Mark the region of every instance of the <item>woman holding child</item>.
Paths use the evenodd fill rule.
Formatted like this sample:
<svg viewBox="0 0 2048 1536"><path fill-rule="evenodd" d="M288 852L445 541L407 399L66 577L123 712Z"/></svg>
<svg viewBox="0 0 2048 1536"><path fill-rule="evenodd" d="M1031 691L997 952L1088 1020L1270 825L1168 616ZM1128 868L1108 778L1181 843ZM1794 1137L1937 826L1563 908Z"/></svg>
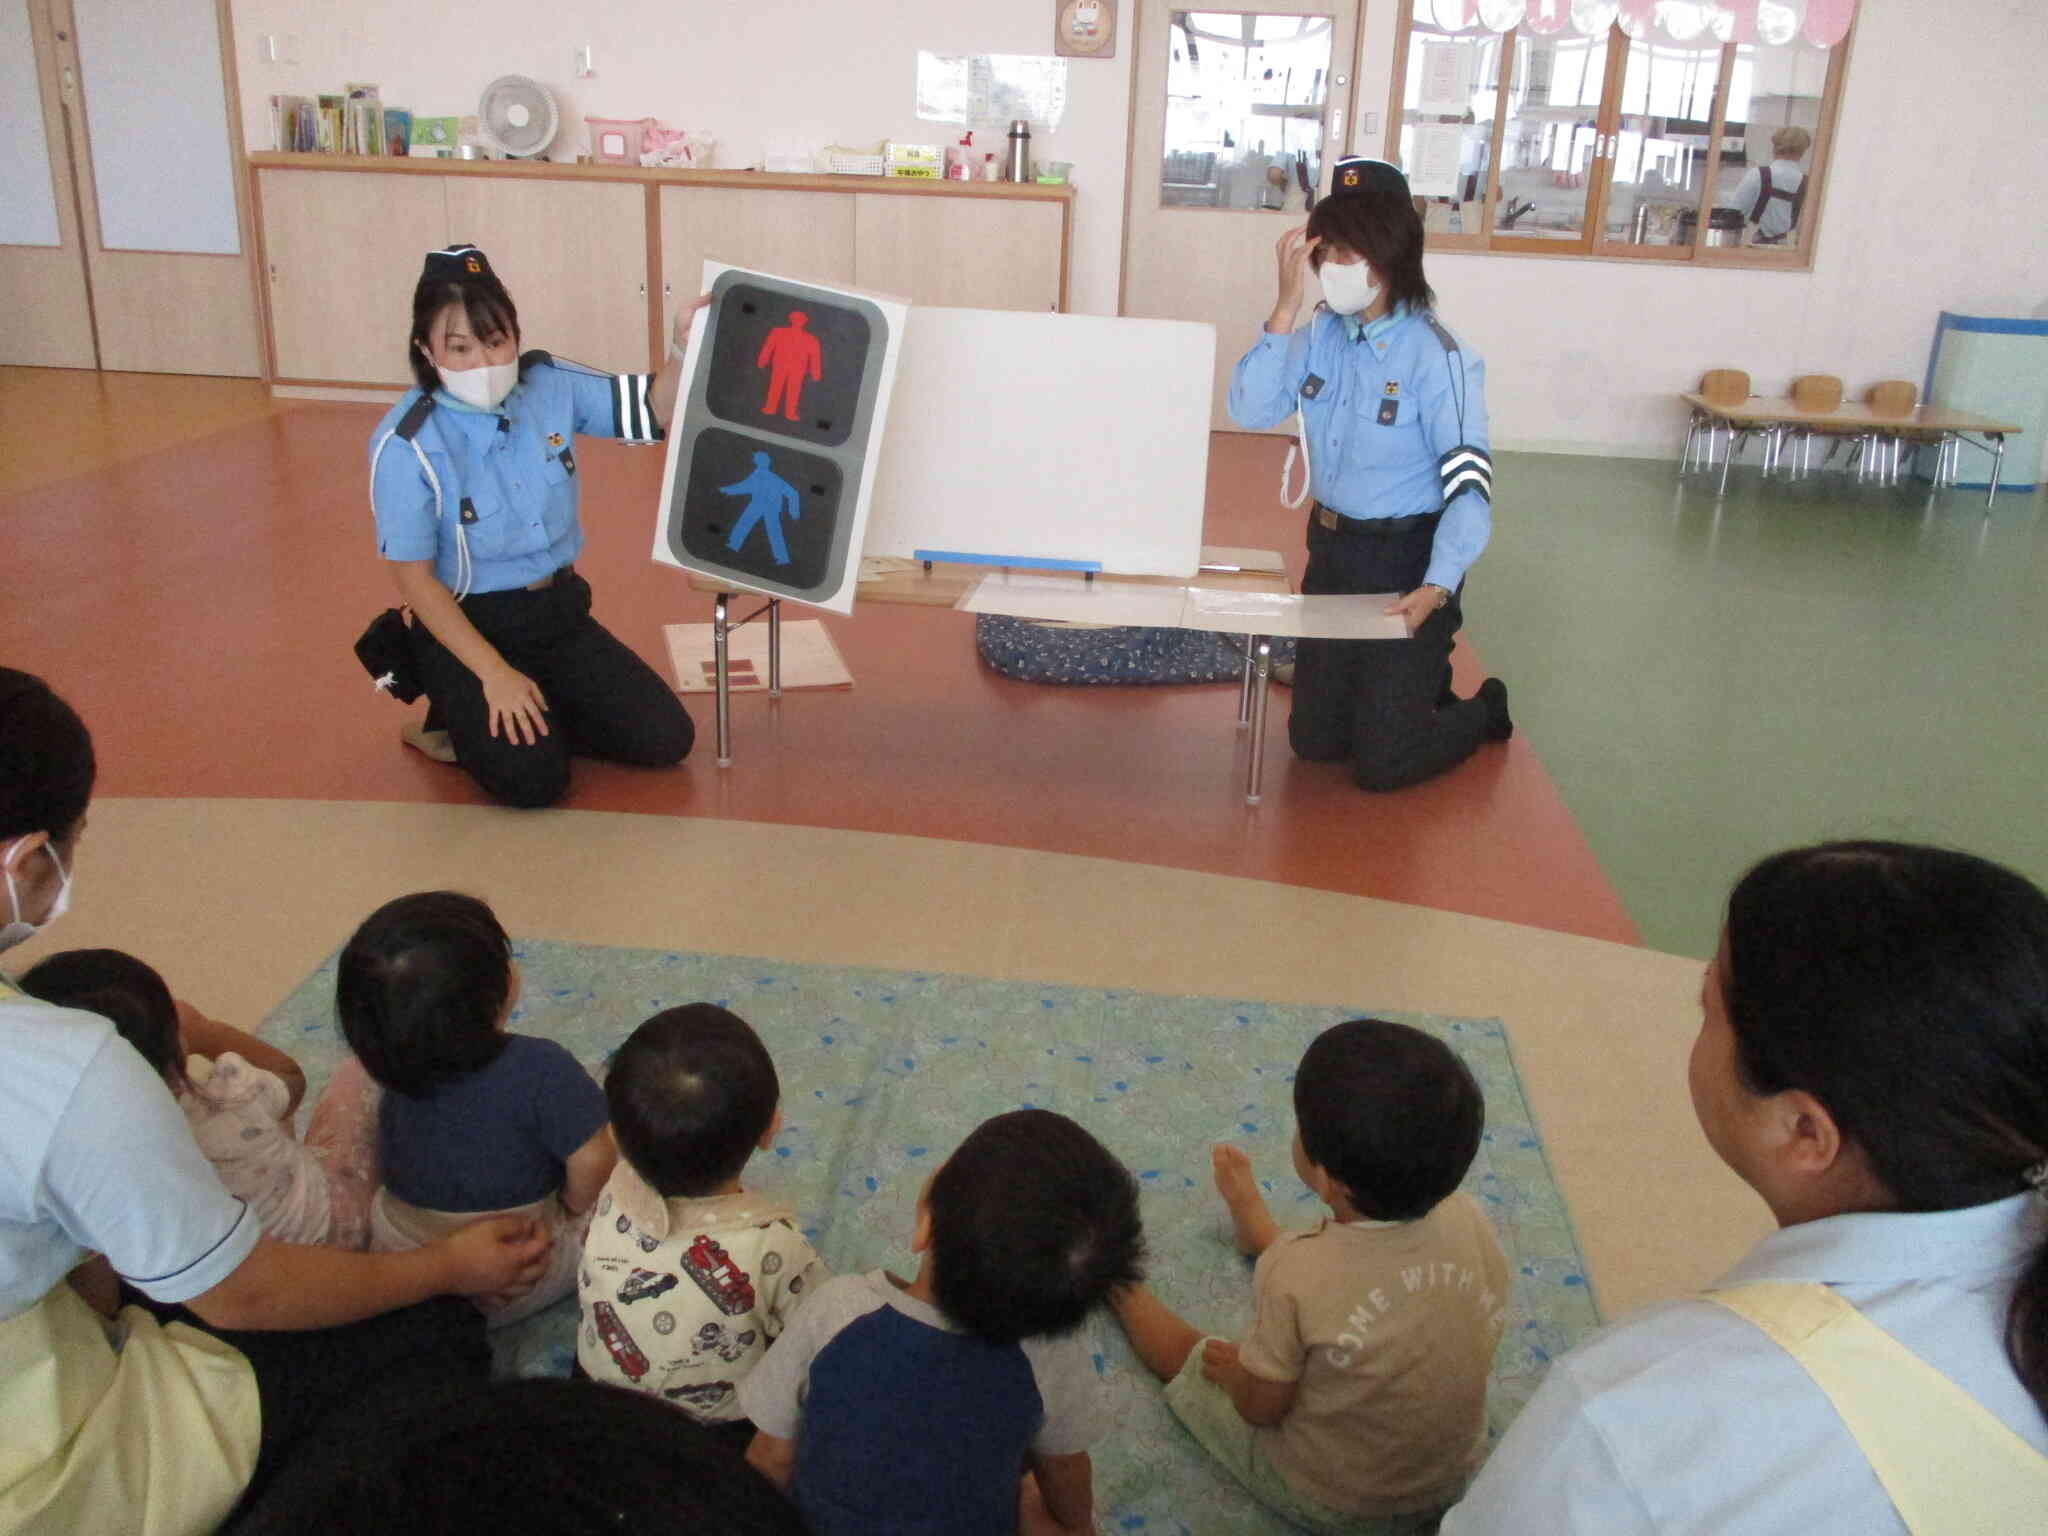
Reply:
<svg viewBox="0 0 2048 1536"><path fill-rule="evenodd" d="M102 1016L34 1001L0 977L0 1420L7 1440L0 1461L0 1530L211 1531L328 1409L349 1400L365 1382L482 1373L487 1362L479 1327L462 1328L463 1305L428 1303L443 1293L490 1293L529 1282L544 1260L545 1241L526 1222L484 1222L409 1255L370 1255L283 1244L262 1236L254 1213L221 1186L166 1085ZM67 911L96 768L91 739L80 718L37 677L0 668L0 886L0 950L24 942ZM98 1254L148 1307L66 1283Z"/></svg>
<svg viewBox="0 0 2048 1536"><path fill-rule="evenodd" d="M1780 1227L1700 1298L1661 1303L1615 1325L1559 1360L1443 1529L1447 1533L1770 1533L2010 1532L2041 1529L2048 1503L2048 897L2018 874L1965 854L1909 845L1853 841L1793 850L1762 861L1734 889L1719 950L1706 972L1689 1078L1696 1115L1713 1150L1768 1203Z"/></svg>

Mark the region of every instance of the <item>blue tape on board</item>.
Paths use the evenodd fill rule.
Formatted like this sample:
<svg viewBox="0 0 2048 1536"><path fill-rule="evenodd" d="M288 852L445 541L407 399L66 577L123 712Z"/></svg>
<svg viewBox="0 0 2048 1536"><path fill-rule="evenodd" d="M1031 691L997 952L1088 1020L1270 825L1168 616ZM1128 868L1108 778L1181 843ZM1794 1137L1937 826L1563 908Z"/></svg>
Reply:
<svg viewBox="0 0 2048 1536"><path fill-rule="evenodd" d="M917 560L930 563L951 563L1031 569L1092 572L1101 572L1103 568L1099 561L1058 559L1042 557L1023 557L1006 555L918 549L914 553Z"/></svg>

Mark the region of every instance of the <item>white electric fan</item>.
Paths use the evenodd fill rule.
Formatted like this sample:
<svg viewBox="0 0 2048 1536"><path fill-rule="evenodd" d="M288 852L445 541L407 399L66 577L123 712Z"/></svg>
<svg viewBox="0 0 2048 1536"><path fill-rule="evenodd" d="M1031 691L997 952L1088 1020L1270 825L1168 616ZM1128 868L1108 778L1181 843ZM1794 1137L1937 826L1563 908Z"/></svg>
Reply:
<svg viewBox="0 0 2048 1536"><path fill-rule="evenodd" d="M559 112L554 98L546 88L526 76L510 75L493 80L484 90L478 107L478 131L485 145L497 153L512 158L539 158L553 140L559 128Z"/></svg>

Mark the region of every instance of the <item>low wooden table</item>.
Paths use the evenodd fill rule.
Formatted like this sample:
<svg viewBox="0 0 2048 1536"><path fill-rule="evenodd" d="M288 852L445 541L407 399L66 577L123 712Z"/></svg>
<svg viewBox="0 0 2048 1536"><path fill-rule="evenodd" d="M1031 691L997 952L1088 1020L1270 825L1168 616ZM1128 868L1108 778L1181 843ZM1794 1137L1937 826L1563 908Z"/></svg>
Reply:
<svg viewBox="0 0 2048 1536"><path fill-rule="evenodd" d="M1693 444L1702 428L1710 433L1725 426L1729 434L1716 494L1725 495L1729 471L1742 438L1754 433L1769 439L1764 472L1770 473L1786 432L1891 439L1894 454L1889 483L1897 483L1897 444L1906 438L1939 442L1935 488L1954 484L1958 444L1966 442L1994 455L1986 505L1988 510L1998 487L2006 436L2022 433L2021 426L1970 413L1922 404L1904 415L1879 415L1863 402L1845 402L1828 413L1804 410L1787 397L1751 397L1737 404L1715 402L1693 391L1680 397L1694 412L1680 469L1681 477L1690 466ZM1976 442L1973 433L1990 441Z"/></svg>
<svg viewBox="0 0 2048 1536"><path fill-rule="evenodd" d="M691 571L687 579L692 589L714 595L713 627L717 764L723 769L733 762L728 649L730 631L765 616L768 628L768 696L781 697L780 652L781 598L758 593L740 594L726 579ZM895 560L865 563L856 591L856 602L954 608L988 573L987 568ZM1239 688L1238 728L1255 733L1245 792L1248 803L1257 804L1261 798L1262 751L1271 660L1270 636L1250 636ZM1291 591L1278 555L1259 551L1274 570L1205 564L1194 577L1104 576L1105 581L1286 595ZM763 605L740 620L731 618L731 602L740 595L760 596ZM1090 579L1080 572L1033 572L1080 585Z"/></svg>

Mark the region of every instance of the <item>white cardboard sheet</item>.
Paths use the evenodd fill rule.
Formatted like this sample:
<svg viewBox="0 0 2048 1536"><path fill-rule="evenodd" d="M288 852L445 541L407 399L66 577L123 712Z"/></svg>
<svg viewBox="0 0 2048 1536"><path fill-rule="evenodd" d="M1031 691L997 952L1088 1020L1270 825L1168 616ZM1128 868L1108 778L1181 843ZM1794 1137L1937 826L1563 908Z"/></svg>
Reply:
<svg viewBox="0 0 2048 1536"><path fill-rule="evenodd" d="M962 610L1038 620L1185 629L1222 633L1246 633L1277 637L1366 640L1409 638L1402 618L1382 612L1398 593L1310 596L1198 586L1176 586L1098 580L1094 582L1025 573L999 572L984 576L957 604Z"/></svg>

